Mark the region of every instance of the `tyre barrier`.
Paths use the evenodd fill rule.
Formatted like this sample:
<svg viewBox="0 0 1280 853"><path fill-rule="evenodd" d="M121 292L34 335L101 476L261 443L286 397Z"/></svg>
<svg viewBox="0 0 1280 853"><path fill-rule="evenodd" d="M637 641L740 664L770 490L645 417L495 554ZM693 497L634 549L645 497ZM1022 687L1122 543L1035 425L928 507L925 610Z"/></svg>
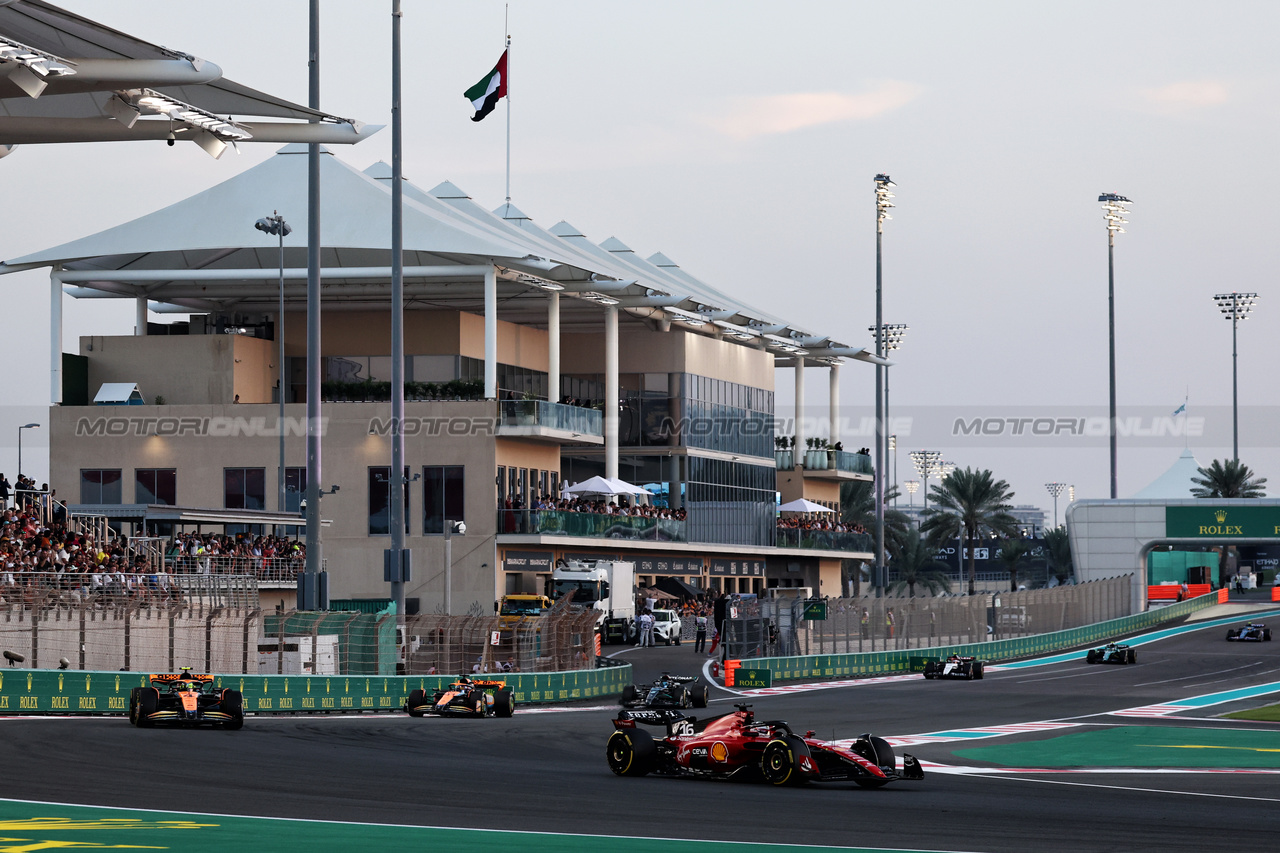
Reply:
<svg viewBox="0 0 1280 853"><path fill-rule="evenodd" d="M1215 592L1161 608L1068 630L1002 640L878 652L744 659L740 662L743 668L771 671L773 681L886 675L923 672L925 661L954 654L976 657L991 662L1020 659L1097 643L1151 628L1219 603L1219 594Z"/></svg>
<svg viewBox="0 0 1280 853"><path fill-rule="evenodd" d="M215 678L215 687L238 689L243 695L244 712L252 714L389 712L401 710L411 690L433 691L450 683L456 676L443 675L423 676L334 676L226 675ZM91 714L127 714L131 689L148 685L147 673L43 670L0 669L0 715ZM606 668L553 673L490 673L482 677L505 680L512 690L517 705L568 702L618 695L632 680L631 664Z"/></svg>

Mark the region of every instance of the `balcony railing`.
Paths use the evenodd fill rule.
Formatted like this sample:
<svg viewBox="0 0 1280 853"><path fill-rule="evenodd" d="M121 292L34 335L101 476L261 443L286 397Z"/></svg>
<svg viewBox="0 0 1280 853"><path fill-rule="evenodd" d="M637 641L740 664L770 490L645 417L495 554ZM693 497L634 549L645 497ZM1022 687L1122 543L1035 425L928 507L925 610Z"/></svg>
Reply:
<svg viewBox="0 0 1280 853"><path fill-rule="evenodd" d="M606 514L544 510L504 510L497 510L497 533L502 534L529 534L645 541L687 542L686 522L682 520Z"/></svg>
<svg viewBox="0 0 1280 853"><path fill-rule="evenodd" d="M263 557L228 555L183 555L165 557L166 570L178 574L203 575L246 575L254 577L260 582L279 584L294 584L298 573L305 571L305 559L302 555L290 557Z"/></svg>
<svg viewBox="0 0 1280 853"><path fill-rule="evenodd" d="M872 536L866 533L778 527L777 531L776 546L780 548L857 552L871 552L873 547Z"/></svg>
<svg viewBox="0 0 1280 853"><path fill-rule="evenodd" d="M835 470L843 472L872 475L874 471L871 455L841 451L819 450L809 450L799 454L800 463L807 470ZM775 456L779 468L791 467L792 451L776 451Z"/></svg>
<svg viewBox="0 0 1280 853"><path fill-rule="evenodd" d="M575 406L538 400L511 400L500 402L499 425L504 426L535 426L598 437L603 436L602 411Z"/></svg>

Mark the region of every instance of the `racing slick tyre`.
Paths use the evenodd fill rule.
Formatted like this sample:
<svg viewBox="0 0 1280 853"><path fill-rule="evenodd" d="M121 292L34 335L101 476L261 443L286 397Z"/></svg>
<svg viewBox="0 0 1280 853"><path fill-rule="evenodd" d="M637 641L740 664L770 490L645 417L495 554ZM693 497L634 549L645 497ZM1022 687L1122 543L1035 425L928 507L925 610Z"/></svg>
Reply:
<svg viewBox="0 0 1280 853"><path fill-rule="evenodd" d="M656 763L657 752L652 735L641 729L631 729L626 731L616 730L610 737L607 744L606 756L610 768L617 776L643 776L652 771Z"/></svg>
<svg viewBox="0 0 1280 853"><path fill-rule="evenodd" d="M149 715L156 712L158 705L158 693L155 688L145 687L138 689L136 716L134 722L136 726L141 728L154 726L154 721L149 719Z"/></svg>
<svg viewBox="0 0 1280 853"><path fill-rule="evenodd" d="M512 717L515 709L515 703L513 691L505 689L494 692L494 708L495 716L502 718L508 718Z"/></svg>
<svg viewBox="0 0 1280 853"><path fill-rule="evenodd" d="M1090 664L1095 664L1099 662L1100 655L1098 650L1091 649L1087 652L1086 661Z"/></svg>
<svg viewBox="0 0 1280 853"><path fill-rule="evenodd" d="M416 709L426 703L426 698L425 691L420 689L416 689L411 691L406 702L405 708L408 714L412 717L419 718L424 716L424 712Z"/></svg>
<svg viewBox="0 0 1280 853"><path fill-rule="evenodd" d="M1125 663L1128 664L1136 664L1136 651L1132 649L1126 650Z"/></svg>
<svg viewBox="0 0 1280 853"><path fill-rule="evenodd" d="M980 680L984 678L984 666L983 662L975 661L972 666L973 678Z"/></svg>
<svg viewBox="0 0 1280 853"><path fill-rule="evenodd" d="M231 716L230 720L222 723L222 727L227 730L239 730L244 726L243 698L240 691L229 689L223 691L220 708Z"/></svg>
<svg viewBox="0 0 1280 853"><path fill-rule="evenodd" d="M133 688L130 694L128 716L130 724L137 726L137 717L138 697L142 688Z"/></svg>
<svg viewBox="0 0 1280 853"><path fill-rule="evenodd" d="M709 690L708 686L704 684L700 684L695 686L692 691L692 701L693 707L700 708L707 708L709 700Z"/></svg>
<svg viewBox="0 0 1280 853"><path fill-rule="evenodd" d="M1262 635L1263 641L1271 641L1272 637L1271 633L1271 629L1268 628L1263 630Z"/></svg>
<svg viewBox="0 0 1280 853"><path fill-rule="evenodd" d="M772 740L766 745L762 753L760 769L765 781L776 786L788 785L793 786L803 785L807 780L801 769L801 761L808 751L803 739L793 735Z"/></svg>
<svg viewBox="0 0 1280 853"><path fill-rule="evenodd" d="M924 677L927 679L936 679L938 676L938 671L939 669L937 661L931 661L926 661L924 672Z"/></svg>
<svg viewBox="0 0 1280 853"><path fill-rule="evenodd" d="M855 742L852 748L856 753L880 767L896 768L896 760L891 746L883 739L876 737L869 737ZM864 788L877 788L887 784L888 780L879 778L859 778L854 780L857 785Z"/></svg>
<svg viewBox="0 0 1280 853"><path fill-rule="evenodd" d="M1228 629L1226 636L1226 641L1231 641L1238 640L1240 635L1240 629Z"/></svg>
<svg viewBox="0 0 1280 853"><path fill-rule="evenodd" d="M620 701L623 705L634 701L638 698L638 692L635 686L631 684L624 686L622 692Z"/></svg>

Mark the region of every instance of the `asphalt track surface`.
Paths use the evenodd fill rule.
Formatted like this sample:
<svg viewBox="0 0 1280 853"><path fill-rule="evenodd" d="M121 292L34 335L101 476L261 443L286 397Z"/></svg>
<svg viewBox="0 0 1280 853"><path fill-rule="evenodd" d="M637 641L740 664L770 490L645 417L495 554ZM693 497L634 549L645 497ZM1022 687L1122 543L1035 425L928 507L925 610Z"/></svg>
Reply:
<svg viewBox="0 0 1280 853"><path fill-rule="evenodd" d="M242 731L132 729L123 718L0 719L0 798L176 811L567 833L950 851L1134 851L1271 850L1280 836L1280 773L1200 772L1175 773L1110 769L997 773L994 766L955 755L978 744L951 740L903 747L926 763L927 779L868 791L846 784L777 789L760 784L660 778L615 778L603 759L614 710L597 704L571 709L520 709L512 720L412 719L401 714L346 717L251 717ZM1218 719L1221 713L1278 701L1275 693L1161 718L1115 717L1113 711L1280 681L1280 643L1227 644L1224 627L1215 626L1141 645L1136 666L1089 666L1079 659L1033 667L989 671L983 681L927 681L919 677L750 699L759 718L785 719L824 738L852 738L865 731L887 737L1045 721L1074 722L1073 733L1099 726L1186 726L1189 740L1206 729L1248 730L1275 739L1280 725ZM706 661L688 646L621 651L643 681L664 669L692 674ZM1039 741L1062 732L1031 731L983 741L982 745ZM711 714L730 710L735 697L714 688ZM932 769L931 764L968 768L961 773Z"/></svg>

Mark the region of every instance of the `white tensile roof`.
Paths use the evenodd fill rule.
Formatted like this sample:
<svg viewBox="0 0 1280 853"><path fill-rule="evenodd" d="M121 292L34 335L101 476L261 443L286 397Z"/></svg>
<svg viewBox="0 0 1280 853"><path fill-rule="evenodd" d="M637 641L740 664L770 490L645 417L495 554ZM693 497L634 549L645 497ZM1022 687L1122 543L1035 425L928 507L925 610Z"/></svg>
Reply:
<svg viewBox="0 0 1280 853"><path fill-rule="evenodd" d="M1191 490L1195 485L1191 480L1200 476L1198 470L1201 466L1196 460L1192 451L1186 448L1169 469L1144 488L1133 495L1133 499L1159 499L1192 498Z"/></svg>

